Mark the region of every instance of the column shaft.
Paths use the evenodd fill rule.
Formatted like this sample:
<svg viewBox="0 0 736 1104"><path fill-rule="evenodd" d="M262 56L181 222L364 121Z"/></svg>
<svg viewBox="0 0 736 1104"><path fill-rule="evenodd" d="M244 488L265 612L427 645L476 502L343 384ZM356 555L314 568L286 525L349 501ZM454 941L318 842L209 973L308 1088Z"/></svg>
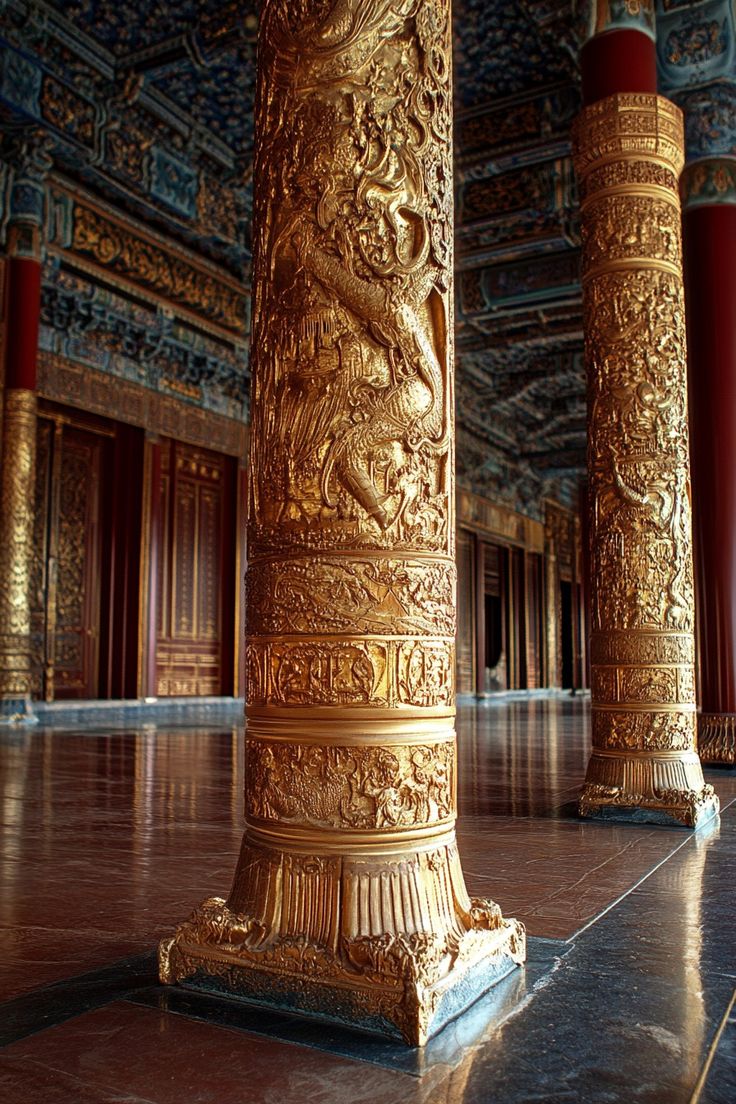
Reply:
<svg viewBox="0 0 736 1104"><path fill-rule="evenodd" d="M454 689L455 590L452 345L451 23L448 0L342 0L338 3L266 1L260 26L257 125L252 422L248 529L247 634L246 834L230 897L208 901L161 947L161 977L342 1020L421 1043L524 957L523 930L492 903L467 897L455 843L456 767Z"/></svg>
<svg viewBox="0 0 736 1104"><path fill-rule="evenodd" d="M611 29L607 33L594 35L584 46L581 52L581 70L583 93L583 102L587 105L617 93L630 92L644 92L655 94L657 90L657 78L656 57L652 40L638 29Z"/></svg>
<svg viewBox="0 0 736 1104"><path fill-rule="evenodd" d="M0 719L22 720L28 716L32 682L30 587L33 546L36 440L36 394L29 389L5 389L2 446L2 469L0 473Z"/></svg>
<svg viewBox="0 0 736 1104"><path fill-rule="evenodd" d="M36 225L22 221L11 225L8 234L10 248L30 255L14 255L9 258L6 305L7 331L3 406L2 463L0 470L0 723L33 719L30 701L32 686L31 585L33 550L36 444L36 374L40 311L41 269ZM15 186L14 197L23 191L23 180Z"/></svg>
<svg viewBox="0 0 736 1104"><path fill-rule="evenodd" d="M584 306L588 387L592 628L591 651L593 720L593 749L581 802L582 815L622 813L637 820L677 820L691 826L717 810L717 799L704 780L695 747L694 622L687 415L685 323L681 255L680 212L677 182L683 159L682 116L676 107L660 97L634 92L601 100L583 110L574 131L574 155L581 193Z"/></svg>
<svg viewBox="0 0 736 1104"><path fill-rule="evenodd" d="M736 761L736 263L736 160L696 162L683 175L683 192L686 204L692 193L693 206L686 205L684 221L684 250L687 293L693 476L693 510L696 550L701 712L699 720L698 744L702 761L731 764ZM721 197L711 188L712 201L701 184L710 177L717 181L719 172L724 182Z"/></svg>

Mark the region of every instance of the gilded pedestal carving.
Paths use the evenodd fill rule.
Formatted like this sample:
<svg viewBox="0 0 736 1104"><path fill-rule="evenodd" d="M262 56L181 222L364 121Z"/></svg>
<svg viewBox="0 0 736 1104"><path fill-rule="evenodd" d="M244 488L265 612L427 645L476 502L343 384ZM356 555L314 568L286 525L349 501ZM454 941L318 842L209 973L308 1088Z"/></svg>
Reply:
<svg viewBox="0 0 736 1104"><path fill-rule="evenodd" d="M717 713L711 714L703 712L698 716L698 751L702 763L736 766L736 715L727 713Z"/></svg>
<svg viewBox="0 0 736 1104"><path fill-rule="evenodd" d="M252 419L247 589L246 833L231 896L205 902L161 949L161 978L352 1023L421 1043L524 958L524 929L489 901L468 899L455 844L454 632L455 624L452 349L452 209L450 27L448 0L267 0L260 27L257 138Z"/></svg>
<svg viewBox="0 0 736 1104"><path fill-rule="evenodd" d="M692 827L718 810L717 798L704 781L695 746L694 615L687 418L685 324L677 179L683 160L682 117L676 106L654 95L624 94L601 100L584 110L576 124L574 144L582 207L584 301L588 389L592 620L591 656L593 717L593 750L580 806L582 816L622 811L641 819L673 819Z"/></svg>
<svg viewBox="0 0 736 1104"><path fill-rule="evenodd" d="M0 721L15 721L29 719L28 702L32 686L30 585L33 550L36 438L36 396L34 392L20 388L5 390L2 453L2 468L0 472Z"/></svg>

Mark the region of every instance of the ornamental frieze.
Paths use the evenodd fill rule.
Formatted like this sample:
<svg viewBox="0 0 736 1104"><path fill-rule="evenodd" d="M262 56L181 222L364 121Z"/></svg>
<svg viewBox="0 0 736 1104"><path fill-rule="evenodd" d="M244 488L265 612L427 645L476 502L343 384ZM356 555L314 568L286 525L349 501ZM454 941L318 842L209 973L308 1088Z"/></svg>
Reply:
<svg viewBox="0 0 736 1104"><path fill-rule="evenodd" d="M244 333L247 316L246 294L236 283L191 259L169 249L165 243L98 207L84 202L55 186L50 194L48 240L50 246L94 265L130 284L152 292L169 302L227 330L240 334Z"/></svg>
<svg viewBox="0 0 736 1104"><path fill-rule="evenodd" d="M639 632L634 635L628 632L620 632L613 631L607 633L595 632L591 638L591 663L595 665L603 664L690 665L694 664L694 639L689 633Z"/></svg>
<svg viewBox="0 0 736 1104"><path fill-rule="evenodd" d="M246 768L250 780L246 813L248 817L323 828L382 829L421 827L453 818L454 752L452 743L371 747L352 746L332 747L292 744L266 743L259 740L248 742Z"/></svg>
<svg viewBox="0 0 736 1104"><path fill-rule="evenodd" d="M604 705L625 702L635 705L644 704L655 705L663 701L680 704L694 705L696 700L693 670L692 666L676 667L612 667L596 666L592 672L592 687L597 704Z"/></svg>
<svg viewBox="0 0 736 1104"><path fill-rule="evenodd" d="M247 427L242 421L216 414L174 397L154 392L148 388L116 377L115 384L115 417L121 421L142 427L151 432L238 457L244 457L247 445ZM39 356L38 375L38 392L41 397L104 416L110 417L110 375L43 351Z"/></svg>
<svg viewBox="0 0 736 1104"><path fill-rule="evenodd" d="M587 107L576 123L573 133L575 170L579 178L593 168L599 169L604 159L622 159L622 155L642 160L648 157L679 173L683 163L682 134L682 114L675 105L662 98L646 93L628 93L604 98ZM584 141L580 139L584 127Z"/></svg>
<svg viewBox="0 0 736 1104"><path fill-rule="evenodd" d="M404 558L334 557L294 558L282 560L264 560L251 563L247 574L248 635L306 634L357 632L370 634L401 635L411 634L451 636L455 630L454 596L456 581L456 568L453 561Z"/></svg>
<svg viewBox="0 0 736 1104"><path fill-rule="evenodd" d="M623 185L655 185L676 194L677 188L677 178L671 169L657 162L642 160L628 159L621 161L612 161L592 170L579 185L580 200L583 204L588 197L612 188L619 188Z"/></svg>
<svg viewBox="0 0 736 1104"><path fill-rule="evenodd" d="M323 640L300 639L287 641L252 641L246 645L246 703L253 707L272 706L283 707L328 706L336 708L363 706L390 708L448 708L454 699L454 650L450 639L373 640L369 639Z"/></svg>
<svg viewBox="0 0 736 1104"><path fill-rule="evenodd" d="M642 257L665 261L678 266L682 264L680 238L680 210L677 201L641 196L606 195L590 202L590 210L581 230L586 251L584 272L589 272L603 263L619 260Z"/></svg>
<svg viewBox="0 0 736 1104"><path fill-rule="evenodd" d="M607 713L593 712L592 721L594 746L612 750L653 751L687 751L692 748L695 735L696 716L695 712L661 711L627 712L623 706L621 712Z"/></svg>
<svg viewBox="0 0 736 1104"><path fill-rule="evenodd" d="M159 247L142 239L91 209L75 204L73 237L70 251L82 256L86 256L103 266L131 280L238 332L243 328L245 317L244 297L215 278L198 270Z"/></svg>
<svg viewBox="0 0 736 1104"><path fill-rule="evenodd" d="M42 288L40 348L158 391L173 391L219 415L243 420L247 411L247 349L239 339L229 336L229 340L203 332L168 316L164 310L143 306L123 294L118 294L66 270L49 273Z"/></svg>

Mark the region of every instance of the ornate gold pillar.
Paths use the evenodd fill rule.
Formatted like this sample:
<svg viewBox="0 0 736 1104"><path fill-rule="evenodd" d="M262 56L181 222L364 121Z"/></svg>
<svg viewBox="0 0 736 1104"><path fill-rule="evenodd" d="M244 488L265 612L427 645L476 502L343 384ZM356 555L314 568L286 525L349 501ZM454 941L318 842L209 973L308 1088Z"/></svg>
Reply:
<svg viewBox="0 0 736 1104"><path fill-rule="evenodd" d="M341 0L330 7L316 0L266 0L260 28L257 132L251 477L248 525L247 636L246 831L231 896L207 901L160 947L161 978L367 1027L419 1045L524 958L524 929L491 902L468 898L455 844L456 770L454 687L455 582L453 501L451 50L449 0Z"/></svg>
<svg viewBox="0 0 736 1104"><path fill-rule="evenodd" d="M30 699L32 685L30 585L33 548L33 514L35 483L36 432L36 394L28 389L7 389L4 396L2 466L0 482L0 722L27 720L31 718Z"/></svg>
<svg viewBox="0 0 736 1104"><path fill-rule="evenodd" d="M39 134L17 147L7 234L8 267L5 310L7 327L3 397L3 423L0 476L0 724L36 721L30 701L32 685L31 586L33 547L36 441L36 371L40 311L42 230L46 174L51 164L44 135Z"/></svg>
<svg viewBox="0 0 736 1104"><path fill-rule="evenodd" d="M691 827L718 812L718 799L705 783L695 747L694 613L688 446L685 334L678 179L684 158L681 111L668 101L650 93L609 95L584 109L574 130L574 154L581 194L584 305L588 386L588 464L590 487L593 749L580 806L581 815L618 813L641 820L677 820Z"/></svg>

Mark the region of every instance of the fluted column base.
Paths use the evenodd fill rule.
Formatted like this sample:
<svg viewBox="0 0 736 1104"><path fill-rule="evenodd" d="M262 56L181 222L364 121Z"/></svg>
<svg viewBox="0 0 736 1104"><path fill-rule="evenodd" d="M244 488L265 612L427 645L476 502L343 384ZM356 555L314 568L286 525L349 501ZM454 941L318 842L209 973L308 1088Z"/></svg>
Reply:
<svg viewBox="0 0 736 1104"><path fill-rule="evenodd" d="M712 786L703 783L700 761L696 753L654 751L623 753L618 750L613 754L595 748L592 753L578 809L581 816L623 820L638 823L680 824L694 829L719 814L719 802Z"/></svg>
<svg viewBox="0 0 736 1104"><path fill-rule="evenodd" d="M701 713L698 718L698 749L701 763L730 766L736 766L736 714L718 713Z"/></svg>
<svg viewBox="0 0 736 1104"><path fill-rule="evenodd" d="M317 855L273 849L246 833L231 899L210 898L158 948L161 982L236 997L266 1007L302 1013L393 1037L416 1047L424 1043L525 960L525 930L517 920L504 920L495 903L467 897L456 847L450 838L407 853L366 849L365 853Z"/></svg>

